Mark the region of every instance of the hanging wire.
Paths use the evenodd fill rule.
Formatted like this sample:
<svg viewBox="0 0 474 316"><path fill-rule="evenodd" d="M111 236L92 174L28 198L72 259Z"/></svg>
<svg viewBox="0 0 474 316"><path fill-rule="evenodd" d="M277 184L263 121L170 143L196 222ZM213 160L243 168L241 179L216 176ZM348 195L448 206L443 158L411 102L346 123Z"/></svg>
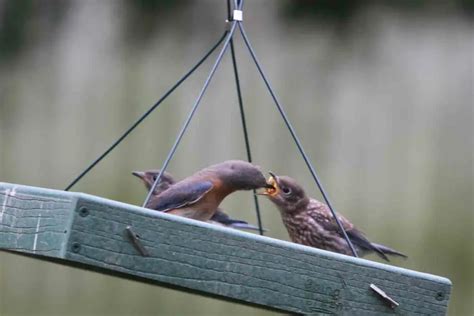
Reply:
<svg viewBox="0 0 474 316"><path fill-rule="evenodd" d="M320 191L334 218L342 233L354 256L355 257L359 257L349 237L337 216L335 211L327 195L315 170L303 148L302 144L297 136L295 131L270 84L260 64L252 47L241 22L239 22L238 25L243 38L246 45L259 72L273 100L285 123L309 170Z"/></svg>
<svg viewBox="0 0 474 316"><path fill-rule="evenodd" d="M150 108L138 119L103 153L95 160L83 171L63 190L68 191L80 180L90 171L102 160L114 149L146 118L178 87L209 57L222 42L225 38L228 32L226 30L221 37L207 53L176 83Z"/></svg>
<svg viewBox="0 0 474 316"><path fill-rule="evenodd" d="M121 142L157 107L183 82L203 63L222 42L225 38L224 44L205 82L203 87L178 135L176 140L169 153L153 185L148 193L143 205L146 206L153 192L160 180L167 166L174 155L179 144L198 107L203 96L228 46L231 46L231 53L236 83L237 91L248 160L251 161L251 155L243 105L234 48L232 38L237 24L239 28L245 43L256 66L274 102L284 121L312 176L320 190L322 195L354 256L358 257L357 253L344 228L339 220L326 192L323 187L315 170L304 150L302 145L295 131L270 84L259 62L247 36L241 21L232 21L232 25L229 31L225 31L219 40L202 59L173 86L146 112L116 141L101 155L67 186L65 191L67 191L72 187L104 158ZM263 234L258 201L255 196L256 210L260 233ZM234 7L238 10L242 10L244 0L234 0ZM228 15L230 19L230 4L228 0Z"/></svg>
<svg viewBox="0 0 474 316"><path fill-rule="evenodd" d="M230 0L227 0L227 14L228 18L227 21L231 21L232 16L231 15L231 9ZM235 3L234 4L235 6Z"/></svg>
<svg viewBox="0 0 474 316"><path fill-rule="evenodd" d="M175 142L168 154L168 155L160 171L147 195L142 207L146 206L154 191L157 185L160 181L162 175L166 169L170 161L174 155L179 144L200 103L201 100L217 68L221 61L233 35L235 31L237 23L233 20L231 28L227 35L222 48L202 88L187 118L181 129Z"/></svg>
<svg viewBox="0 0 474 316"><path fill-rule="evenodd" d="M235 51L233 41L231 38L230 43L230 49L232 61L233 69L235 77L236 87L241 119L244 136L246 150L247 156L247 160L252 164L252 159L250 143L246 121L245 113L244 109L240 83L237 64ZM261 218L260 208L258 199L256 195L256 190L253 190L253 196L258 226L260 235L264 235L262 219ZM227 0L228 18L229 22L231 19L231 9L230 0ZM234 3L235 7L240 7L240 3Z"/></svg>

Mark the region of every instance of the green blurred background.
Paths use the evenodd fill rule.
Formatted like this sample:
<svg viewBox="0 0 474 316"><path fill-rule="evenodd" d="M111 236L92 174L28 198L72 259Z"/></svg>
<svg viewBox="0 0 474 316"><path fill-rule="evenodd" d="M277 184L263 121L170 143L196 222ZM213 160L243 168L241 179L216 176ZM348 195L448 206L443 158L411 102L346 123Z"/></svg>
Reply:
<svg viewBox="0 0 474 316"><path fill-rule="evenodd" d="M308 153L317 168L335 206L373 239L407 253L409 260L394 260L391 264L448 277L454 282L449 315L470 315L474 314L473 177L473 1L259 1L247 1L244 16L247 32ZM222 34L226 9L224 0L183 1L52 1L0 0L0 181L62 189L180 77ZM268 315L273 313L256 309L2 253L0 257L0 315ZM143 186L130 174L132 170L160 167L211 66L210 60L125 141L73 189L133 204L140 204L145 195ZM190 128L168 170L181 178L204 166L227 159L246 159L230 59L228 55L219 69ZM318 199L319 193L273 105L238 35L236 45L254 160L265 169L295 177ZM224 202L225 209L234 216L256 223L251 195L246 192L233 195ZM289 239L277 212L267 200L261 199L264 224L271 238Z"/></svg>

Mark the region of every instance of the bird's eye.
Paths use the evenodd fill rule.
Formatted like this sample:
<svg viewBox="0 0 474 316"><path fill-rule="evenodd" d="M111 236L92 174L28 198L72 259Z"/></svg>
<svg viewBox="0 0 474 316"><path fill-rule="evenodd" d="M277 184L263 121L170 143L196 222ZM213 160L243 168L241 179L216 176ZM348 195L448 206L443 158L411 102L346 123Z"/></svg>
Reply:
<svg viewBox="0 0 474 316"><path fill-rule="evenodd" d="M281 189L284 194L289 195L291 193L291 189L287 187L285 187L281 188Z"/></svg>

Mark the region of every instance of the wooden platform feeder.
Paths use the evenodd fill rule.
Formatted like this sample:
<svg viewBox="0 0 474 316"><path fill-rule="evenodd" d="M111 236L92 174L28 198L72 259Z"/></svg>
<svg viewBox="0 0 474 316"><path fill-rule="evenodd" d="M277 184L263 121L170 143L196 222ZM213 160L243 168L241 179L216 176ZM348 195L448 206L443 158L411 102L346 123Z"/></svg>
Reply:
<svg viewBox="0 0 474 316"><path fill-rule="evenodd" d="M333 253L274 239L178 217L82 193L75 193L4 183L0 183L0 249L66 265L87 269L201 294L287 312L305 314L366 315L392 314L397 315L446 315L452 282L445 278Z"/></svg>

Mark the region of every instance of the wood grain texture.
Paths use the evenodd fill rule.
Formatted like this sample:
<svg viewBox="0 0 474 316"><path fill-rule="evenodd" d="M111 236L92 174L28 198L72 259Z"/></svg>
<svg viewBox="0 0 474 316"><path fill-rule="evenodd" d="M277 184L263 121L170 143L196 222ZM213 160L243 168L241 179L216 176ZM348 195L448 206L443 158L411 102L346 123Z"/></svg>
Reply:
<svg viewBox="0 0 474 316"><path fill-rule="evenodd" d="M58 194L58 191L43 189L38 190L38 188L0 183L0 248L37 254L45 256L60 257L64 255L64 253L72 220L71 212L75 207L76 199L74 195Z"/></svg>
<svg viewBox="0 0 474 316"><path fill-rule="evenodd" d="M20 186L15 187L15 198L6 192L14 186L0 183L0 204L6 201L0 228L0 247L36 253L41 240L49 255L67 260L63 262L88 268L119 272L121 276L141 279L159 284L170 285L200 293L302 314L373 315L393 314L398 315L446 315L451 285L450 281L444 278L337 254L282 241L194 221L80 193L72 193ZM401 304L395 310L389 308L369 287L372 282ZM131 242L125 229L131 226L150 256L142 256ZM31 234L36 232L38 218L35 214L41 214L40 230L34 251ZM26 228L18 228L18 221L12 226L14 218L22 220ZM43 218L49 218L49 222L43 222Z"/></svg>

